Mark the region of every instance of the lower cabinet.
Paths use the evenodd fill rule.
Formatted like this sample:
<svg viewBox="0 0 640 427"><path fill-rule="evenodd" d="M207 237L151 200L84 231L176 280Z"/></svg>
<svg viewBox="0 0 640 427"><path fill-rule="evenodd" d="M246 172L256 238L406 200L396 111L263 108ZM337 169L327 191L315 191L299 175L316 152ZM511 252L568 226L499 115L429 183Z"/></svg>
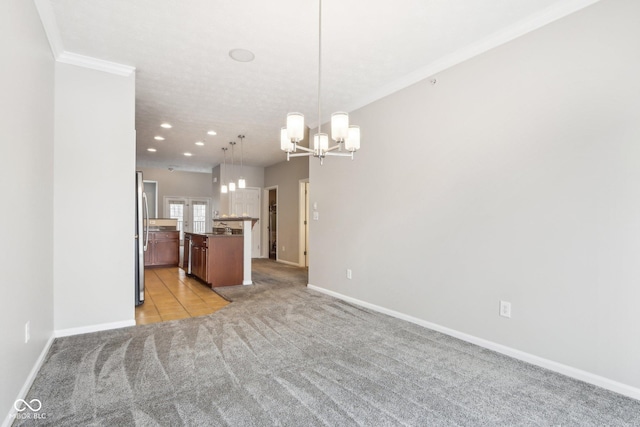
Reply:
<svg viewBox="0 0 640 427"><path fill-rule="evenodd" d="M178 266L179 262L179 250L180 246L179 231L150 231L147 249L145 253L145 267L160 266Z"/></svg>
<svg viewBox="0 0 640 427"><path fill-rule="evenodd" d="M185 251L183 267L187 272L213 287L239 285L243 283L243 237L240 235L228 236L185 233Z"/></svg>

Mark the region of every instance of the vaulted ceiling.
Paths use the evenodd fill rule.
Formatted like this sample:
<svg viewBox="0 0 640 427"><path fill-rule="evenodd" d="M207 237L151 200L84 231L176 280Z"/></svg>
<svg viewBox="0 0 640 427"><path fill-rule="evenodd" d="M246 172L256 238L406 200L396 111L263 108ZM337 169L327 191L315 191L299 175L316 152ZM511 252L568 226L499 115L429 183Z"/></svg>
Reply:
<svg viewBox="0 0 640 427"><path fill-rule="evenodd" d="M318 0L36 0L50 39L54 36L64 51L136 67L136 107L137 161L139 166L173 168L180 170L208 171L222 161L222 148L243 133L245 165L266 166L285 160L279 149L279 131L289 111L304 112L308 125L317 125L318 33ZM333 111L350 111L554 20L596 1L595 0L325 0L322 4L322 110L323 122ZM232 49L248 49L256 55L252 62L237 62L228 55ZM366 150L366 129L362 129L362 147ZM160 128L162 122L171 123L172 129ZM206 135L209 130L217 132L215 136Z"/></svg>

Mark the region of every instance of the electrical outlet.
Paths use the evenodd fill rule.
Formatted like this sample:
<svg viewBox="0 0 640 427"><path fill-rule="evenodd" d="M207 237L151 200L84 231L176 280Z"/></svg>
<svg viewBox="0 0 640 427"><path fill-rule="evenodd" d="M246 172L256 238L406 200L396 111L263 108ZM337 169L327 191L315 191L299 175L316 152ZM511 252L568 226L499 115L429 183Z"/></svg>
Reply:
<svg viewBox="0 0 640 427"><path fill-rule="evenodd" d="M30 321L27 321L25 325L25 344L29 342L30 338Z"/></svg>
<svg viewBox="0 0 640 427"><path fill-rule="evenodd" d="M347 269L346 271L346 275L347 279L352 279L352 271L351 269Z"/></svg>
<svg viewBox="0 0 640 427"><path fill-rule="evenodd" d="M511 318L511 303L506 301L501 300L500 303L499 313L501 317Z"/></svg>
<svg viewBox="0 0 640 427"><path fill-rule="evenodd" d="M315 211L313 213L313 220L317 220L315 221L319 220L319 212Z"/></svg>

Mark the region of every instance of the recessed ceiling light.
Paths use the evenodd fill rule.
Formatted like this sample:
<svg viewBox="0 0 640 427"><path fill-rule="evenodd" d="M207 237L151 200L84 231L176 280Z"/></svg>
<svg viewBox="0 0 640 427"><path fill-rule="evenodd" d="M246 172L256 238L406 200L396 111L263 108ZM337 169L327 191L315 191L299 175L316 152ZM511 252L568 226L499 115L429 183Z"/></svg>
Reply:
<svg viewBox="0 0 640 427"><path fill-rule="evenodd" d="M230 51L229 52L229 56L233 59L239 62L249 62L253 61L255 57L254 53L248 50L244 49L234 49Z"/></svg>
<svg viewBox="0 0 640 427"><path fill-rule="evenodd" d="M214 136L218 134L214 131L214 130L210 130L206 133L209 135Z"/></svg>
<svg viewBox="0 0 640 427"><path fill-rule="evenodd" d="M172 125L168 123L163 123L162 122L161 127L167 129L172 128Z"/></svg>
<svg viewBox="0 0 640 427"><path fill-rule="evenodd" d="M203 146L204 146L204 142L200 141L198 141L194 143L196 144L194 145Z"/></svg>
<svg viewBox="0 0 640 427"><path fill-rule="evenodd" d="M184 156L190 157L188 156L192 156L192 153L186 152L185 151Z"/></svg>
<svg viewBox="0 0 640 427"><path fill-rule="evenodd" d="M154 148L148 148L147 151L151 152L155 152L158 151Z"/></svg>
<svg viewBox="0 0 640 427"><path fill-rule="evenodd" d="M161 136L155 136L154 139L160 141L166 140L165 139L165 138Z"/></svg>

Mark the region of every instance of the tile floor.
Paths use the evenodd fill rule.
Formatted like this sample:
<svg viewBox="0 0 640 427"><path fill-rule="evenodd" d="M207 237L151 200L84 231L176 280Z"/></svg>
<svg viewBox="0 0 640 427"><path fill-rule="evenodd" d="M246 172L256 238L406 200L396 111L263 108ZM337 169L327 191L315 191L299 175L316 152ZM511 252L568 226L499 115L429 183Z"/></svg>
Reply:
<svg viewBox="0 0 640 427"><path fill-rule="evenodd" d="M145 269L145 303L135 308L135 312L137 325L194 317L210 314L226 306L230 303L220 296L203 283L194 278L188 277L182 269L175 267L170 268L159 268Z"/></svg>

